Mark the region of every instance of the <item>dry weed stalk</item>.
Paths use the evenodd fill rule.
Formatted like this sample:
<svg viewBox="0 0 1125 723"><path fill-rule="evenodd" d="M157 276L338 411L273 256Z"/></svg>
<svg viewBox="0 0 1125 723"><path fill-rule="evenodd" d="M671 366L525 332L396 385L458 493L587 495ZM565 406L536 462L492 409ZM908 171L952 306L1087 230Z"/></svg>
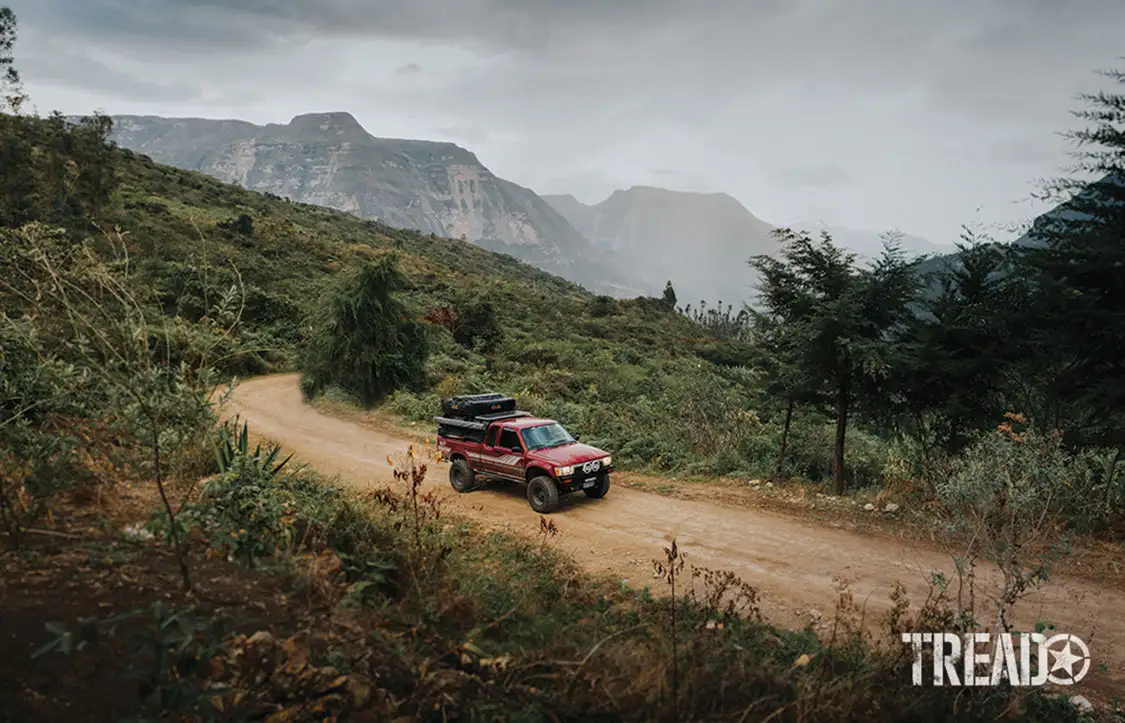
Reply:
<svg viewBox="0 0 1125 723"><path fill-rule="evenodd" d="M410 532L413 543L413 554L409 562L410 573L417 591L421 595L419 577L423 570L429 570L433 564L443 560L452 550L438 539L432 546L435 536L431 526L440 520L442 513L441 506L442 500L435 490L422 492L430 462L442 462L442 453L430 444L420 445L410 444L405 452L387 456L388 465L392 467L394 480L408 484L406 498L408 505L406 516L411 528ZM400 503L392 489L374 491L371 498L383 503L393 514L400 511Z"/></svg>
<svg viewBox="0 0 1125 723"><path fill-rule="evenodd" d="M665 557L663 561L658 560L654 561L654 571L657 577L661 578L670 588L670 638L672 650L672 676L671 680L672 694L672 707L673 719L678 719L678 701L679 685L677 619L677 600L676 583L684 568L686 555L679 550L677 542L674 538L670 546L664 548Z"/></svg>
<svg viewBox="0 0 1125 723"><path fill-rule="evenodd" d="M538 536L541 548L545 548L550 540L558 536L560 532L553 520L549 520L544 516L540 514Z"/></svg>

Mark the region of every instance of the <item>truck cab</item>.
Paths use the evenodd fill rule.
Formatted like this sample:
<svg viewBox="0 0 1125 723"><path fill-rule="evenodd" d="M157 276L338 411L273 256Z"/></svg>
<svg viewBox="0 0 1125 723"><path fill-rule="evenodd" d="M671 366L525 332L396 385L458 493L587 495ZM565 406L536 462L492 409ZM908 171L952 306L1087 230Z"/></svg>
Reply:
<svg viewBox="0 0 1125 723"><path fill-rule="evenodd" d="M479 405L462 407L467 412L434 418L438 425L438 447L451 462L450 485L459 492L469 492L487 478L526 484L529 504L535 511L546 514L557 508L561 496L582 490L589 497L600 500L609 490L613 459L606 451L579 442L556 420L538 417L515 409L513 399L507 410L481 412ZM443 400L443 411L458 410L453 400ZM493 407L498 395L483 395Z"/></svg>

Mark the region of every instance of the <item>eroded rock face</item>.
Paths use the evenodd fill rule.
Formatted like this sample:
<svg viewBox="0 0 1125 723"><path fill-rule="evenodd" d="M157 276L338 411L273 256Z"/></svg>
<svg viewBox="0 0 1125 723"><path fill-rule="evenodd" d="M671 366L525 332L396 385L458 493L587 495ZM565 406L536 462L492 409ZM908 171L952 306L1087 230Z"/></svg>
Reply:
<svg viewBox="0 0 1125 723"><path fill-rule="evenodd" d="M628 272L613 267L561 214L532 191L495 176L471 152L451 143L373 137L349 113L321 113L296 116L290 123L259 126L241 121L133 116L116 116L113 139L120 145L165 164L205 173L221 180L301 202L326 206L397 227L463 239L492 250L504 252L599 291L621 290L638 293L627 280Z"/></svg>

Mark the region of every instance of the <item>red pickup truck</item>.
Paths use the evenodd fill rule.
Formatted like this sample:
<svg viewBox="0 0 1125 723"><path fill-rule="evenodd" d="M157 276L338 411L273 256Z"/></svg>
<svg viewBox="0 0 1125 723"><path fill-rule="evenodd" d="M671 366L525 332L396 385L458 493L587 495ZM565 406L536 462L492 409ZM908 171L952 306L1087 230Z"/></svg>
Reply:
<svg viewBox="0 0 1125 723"><path fill-rule="evenodd" d="M578 442L557 421L533 416L527 412L516 411L514 399L492 394L442 400L443 416L434 418L438 425L437 445L443 455L451 460L450 481L453 488L462 493L474 489L480 481L490 478L527 484L527 495L530 506L537 512L545 514L555 511L562 495L582 490L588 497L597 499L605 496L609 490L612 459L607 452Z"/></svg>

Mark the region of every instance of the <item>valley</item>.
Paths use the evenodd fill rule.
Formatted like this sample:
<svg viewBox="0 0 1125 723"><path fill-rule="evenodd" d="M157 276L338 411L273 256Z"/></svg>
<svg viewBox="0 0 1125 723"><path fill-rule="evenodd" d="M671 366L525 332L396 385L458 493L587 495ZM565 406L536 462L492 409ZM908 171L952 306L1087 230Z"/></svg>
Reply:
<svg viewBox="0 0 1125 723"><path fill-rule="evenodd" d="M472 152L448 142L378 138L369 134L349 112L305 114L285 124L254 125L243 121L117 115L111 138L123 147L173 166L206 173L223 181L297 201L329 207L392 226L466 240L493 251L508 254L602 294L621 298L659 294L671 280L682 305L755 303L756 275L743 262L753 256L776 254L777 243L770 233L777 227L759 219L730 195L693 193L639 186L617 191L599 203L588 207L569 195L537 195L532 190L493 175ZM833 227L837 243L869 260L880 252L880 233ZM952 248L907 235L902 248L911 255L949 253ZM796 228L818 235L821 224L795 224Z"/></svg>

